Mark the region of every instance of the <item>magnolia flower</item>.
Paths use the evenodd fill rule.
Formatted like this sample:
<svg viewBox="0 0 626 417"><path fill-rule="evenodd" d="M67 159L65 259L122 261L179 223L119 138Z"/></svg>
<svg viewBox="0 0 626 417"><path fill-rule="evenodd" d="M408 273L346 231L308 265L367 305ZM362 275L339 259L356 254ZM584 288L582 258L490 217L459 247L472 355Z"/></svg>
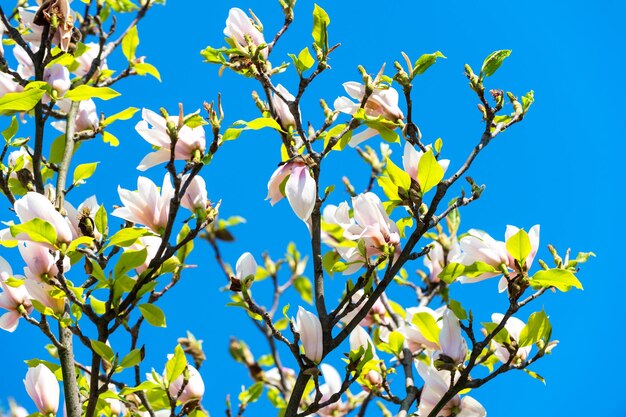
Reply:
<svg viewBox="0 0 626 417"><path fill-rule="evenodd" d="M323 354L323 337L321 324L317 316L301 307L299 308L296 319L293 320L295 329L298 333L304 349L304 355L313 362L318 363L321 361Z"/></svg>
<svg viewBox="0 0 626 417"><path fill-rule="evenodd" d="M439 371L432 366L427 366L422 361L417 361L417 369L424 382L420 398L417 414L420 417L428 417L432 411L449 389L451 380L450 372L445 370ZM437 414L438 417L448 417L453 415L457 417L485 417L487 413L483 406L469 395L462 398L457 393ZM460 374L456 373L455 382Z"/></svg>
<svg viewBox="0 0 626 417"><path fill-rule="evenodd" d="M418 327L412 324L413 317L417 314L429 314L441 329L442 323L440 319L442 317L442 313L423 306L421 307L412 307L406 309L406 323L402 325L398 328L398 332L404 335L407 348L412 352L416 352L423 349L437 350L441 348L437 342L427 339L422 333Z"/></svg>
<svg viewBox="0 0 626 417"><path fill-rule="evenodd" d="M321 364L320 367L321 372L324 378L324 383L319 388L322 395L319 401L320 404L330 400L331 396L341 391L342 379L335 368L326 364ZM343 415L346 408L346 405L339 398L336 402L324 407L317 412L318 415L324 417L333 417L339 415Z"/></svg>
<svg viewBox="0 0 626 417"><path fill-rule="evenodd" d="M377 358L375 348L370 336L364 328L360 326L356 326L354 330L350 334L349 338L350 350L353 351L357 351L362 347L366 352L370 345L375 358Z"/></svg>
<svg viewBox="0 0 626 417"><path fill-rule="evenodd" d="M170 383L168 390L171 397L176 399L183 404L193 401L201 400L205 390L205 386L202 377L196 368L190 365L187 365L188 374L186 386L180 392L185 380L184 374L181 374L177 379Z"/></svg>
<svg viewBox="0 0 626 417"><path fill-rule="evenodd" d="M60 389L57 379L50 369L40 363L38 366L29 369L24 380L25 387L28 394L35 404L39 412L45 415L51 414L55 415L59 406L59 401Z"/></svg>
<svg viewBox="0 0 626 417"><path fill-rule="evenodd" d="M175 191L171 183L170 175L168 172L164 177L160 194L156 185L152 181L145 177L138 177L137 184L137 191L131 191L118 187L118 193L125 207L118 207L112 213L113 216L119 217L131 222L142 224L149 228L154 232L158 234L162 233L167 224L169 215L170 203Z"/></svg>
<svg viewBox="0 0 626 417"><path fill-rule="evenodd" d="M16 201L14 208L21 223L25 223L36 218L48 222L55 229L57 236L57 243L70 243L74 237L70 226L67 220L57 211L52 203L44 196L35 192L29 192L24 196ZM19 233L14 239L20 241L33 241L26 233ZM7 233L6 229L2 234L4 238L10 238ZM41 243L52 249L52 246L46 243Z"/></svg>
<svg viewBox="0 0 626 417"><path fill-rule="evenodd" d="M223 32L225 36L229 38L237 49L245 55L248 55L248 46L250 46L254 49L265 43L264 37L261 31L253 24L251 20L244 11L238 8L231 8L226 22L226 26ZM268 54L267 47L264 47L260 52L262 56L266 59Z"/></svg>
<svg viewBox="0 0 626 417"><path fill-rule="evenodd" d="M70 76L68 69L64 66L60 64L53 64L52 66L45 68L43 76L43 80L50 85L52 89L56 91L58 97L64 96L66 92L70 89L71 85Z"/></svg>
<svg viewBox="0 0 626 417"><path fill-rule="evenodd" d="M15 45L13 49L13 54L18 63L16 72L24 79L28 79L35 76L35 71L33 62L25 49L18 45ZM30 43L31 50L33 49L33 45Z"/></svg>
<svg viewBox="0 0 626 417"><path fill-rule="evenodd" d="M282 165L274 171L268 183L268 194L266 199L270 199L270 204L273 205L286 196L293 210L300 219L307 222L310 217L314 207L316 198L316 184L307 165L302 162L294 161ZM288 176L284 189L284 195L281 189L281 185Z"/></svg>
<svg viewBox="0 0 626 417"><path fill-rule="evenodd" d="M424 153L424 152L415 149L408 141L405 145L403 157L402 156L404 170L413 180L418 181L418 170L419 162ZM450 160L446 159L442 159L437 161L441 167L445 172L449 166Z"/></svg>
<svg viewBox="0 0 626 417"><path fill-rule="evenodd" d="M52 310L55 314L60 315L65 311L65 301L64 297L58 298L50 294L56 288L42 282L37 282L27 278L24 282L24 286L32 299L40 303L44 306Z"/></svg>
<svg viewBox="0 0 626 417"><path fill-rule="evenodd" d="M6 280L13 276L12 270L7 261L0 257L0 289L2 289L2 293L0 293L0 308L9 310L0 317L0 328L12 333L17 327L19 319L21 316L21 309L28 313L33 310L30 300L30 295L24 286L14 287L7 284Z"/></svg>
<svg viewBox="0 0 626 417"><path fill-rule="evenodd" d="M488 272L472 278L466 277L458 278L463 283L472 283L496 276L501 275L501 269L503 266L509 270L516 271L520 268L516 265L514 257L509 253L506 247L506 242L501 241L497 241L486 233L482 231L471 229L466 236L460 239L460 247L463 253L459 258L459 262L465 265L470 265L478 261L483 262L498 270L497 272ZM538 249L539 243L540 226L535 224L528 233L531 246L531 250L525 261L524 269L529 269L533 262ZM520 230L516 227L508 224L505 235L505 240L507 240ZM499 283L499 291L503 293L508 287L506 278L502 277ZM515 277L517 273L513 273L510 277Z"/></svg>
<svg viewBox="0 0 626 417"><path fill-rule="evenodd" d="M157 236L144 236L139 238L137 242L123 250L142 250L145 248L147 252L146 258L142 265L135 268L136 273L139 274L143 273L148 267L150 263L154 258L157 254L158 250L162 243L162 239Z"/></svg>
<svg viewBox="0 0 626 417"><path fill-rule="evenodd" d="M424 258L424 265L429 271L429 278L430 282L435 283L439 282L440 280L438 276L442 271L445 265L451 262L455 262L459 258L461 253L458 241L454 238L451 243L446 255L443 247L440 242L434 241L431 244L431 249Z"/></svg>
<svg viewBox="0 0 626 417"><path fill-rule="evenodd" d="M257 269L257 264L253 256L250 252L246 252L241 255L237 261L236 266L236 278L242 281L250 275L255 276Z"/></svg>
<svg viewBox="0 0 626 417"><path fill-rule="evenodd" d="M266 383L272 386L279 387L282 385L281 373L278 367L275 367L263 372L263 378ZM282 367L282 373L284 378L285 388L289 393L292 390L296 380L296 375L294 370L290 368Z"/></svg>
<svg viewBox="0 0 626 417"><path fill-rule="evenodd" d="M102 237L102 232L97 229L95 221L95 217L100 207L97 202L95 195L88 198L75 209L69 202L64 201L64 208L71 226L76 236L86 236L93 237L99 241Z"/></svg>
<svg viewBox="0 0 626 417"><path fill-rule="evenodd" d="M511 340L517 345L520 339L521 330L525 327L525 323L519 319L514 317L509 317L504 327L508 333ZM502 363L507 363L510 358L510 352L506 347L498 343L494 342L496 346L494 354ZM514 363L518 361L525 361L528 357L532 348L532 344L531 346L519 347L512 362ZM493 323L500 324L504 317L504 315L499 313L494 313L491 317Z"/></svg>
<svg viewBox="0 0 626 417"><path fill-rule="evenodd" d="M447 361L448 357L455 364L464 364L468 350L466 340L463 338L459 320L450 309L446 309L443 314L442 326L439 337L440 352L439 350L440 359ZM446 358L442 359L441 356L445 356Z"/></svg>
<svg viewBox="0 0 626 417"><path fill-rule="evenodd" d="M83 54L75 58L75 62L79 65L72 72L79 77L83 77L90 71L93 60L98 56L99 51L100 47L98 43L91 42L83 45L87 48ZM107 68L106 60L102 60L99 68L103 69Z"/></svg>
<svg viewBox="0 0 626 417"><path fill-rule="evenodd" d="M18 243L18 248L21 255L26 264L24 271L25 276L30 280L37 282L46 282L51 278L56 276L59 272L57 264L60 257L58 251L52 251L45 245L34 242L26 241ZM64 257L63 264L63 271L66 272L70 270L71 265L69 257Z"/></svg>
<svg viewBox="0 0 626 417"><path fill-rule="evenodd" d="M0 97L4 96L5 94L19 92L23 91L23 87L18 83L14 79L11 75L0 71Z"/></svg>
<svg viewBox="0 0 626 417"><path fill-rule="evenodd" d="M91 98L80 102L75 122L75 128L76 132L82 132L88 130L94 130L98 128L99 124L99 119L95 103ZM62 133L66 132L66 120L60 120L50 123L54 128ZM68 113L71 104L71 100L59 100L56 104L63 112Z"/></svg>
<svg viewBox="0 0 626 417"><path fill-rule="evenodd" d="M375 89L369 97L364 108L366 115L373 118L381 118L392 123L396 123L405 117L398 105L399 99L399 94L394 88L390 87L386 89ZM340 97L335 100L334 105L336 110L347 114L354 115L360 107L360 103L365 95L365 86L356 82L347 82L342 85L350 97L358 101L354 103L349 97ZM349 143L350 146L354 147L369 138L375 136L378 132L373 128L367 128L362 132L353 136Z"/></svg>
<svg viewBox="0 0 626 417"><path fill-rule="evenodd" d="M288 105L283 99L283 98L289 101L294 101L295 97L284 87L280 84L276 85L276 90L282 97L282 98L275 93L272 94L271 99L272 104L275 111L280 121L281 126L286 130L289 131L290 128L296 128L296 121L293 115L290 110Z"/></svg>
<svg viewBox="0 0 626 417"><path fill-rule="evenodd" d="M110 409L112 417L120 416L121 414L125 412L126 408L123 403L119 398L117 390L113 384L109 384L108 388L109 388L108 392L116 395L118 397L113 397L105 398L104 400L108 405Z"/></svg>
<svg viewBox="0 0 626 417"><path fill-rule="evenodd" d="M164 162L169 161L171 154L171 139L168 133L167 126L168 120L176 125L178 122L178 117L171 117L167 120L153 111L146 109L142 109L142 116L143 120L137 123L135 129L143 139L159 149L145 156L136 169L144 171L149 168ZM202 126L191 128L185 125L178 130L178 137L175 148L175 159L188 161L197 157L196 153L203 154L206 146L205 132Z"/></svg>
<svg viewBox="0 0 626 417"><path fill-rule="evenodd" d="M182 206L195 213L197 210L206 211L208 202L206 186L205 180L200 175L195 175L192 179L181 201ZM182 178L182 184L186 183L189 177L189 173Z"/></svg>
<svg viewBox="0 0 626 417"><path fill-rule="evenodd" d="M366 316L361 320L360 325L361 326L369 327L377 323L385 324L389 321L386 315L386 309L379 296L378 298L374 303ZM351 322L353 318L357 315L367 301L368 297L364 297L364 290L358 290L351 296L351 304L357 304L355 308L344 315L341 322L347 323Z"/></svg>

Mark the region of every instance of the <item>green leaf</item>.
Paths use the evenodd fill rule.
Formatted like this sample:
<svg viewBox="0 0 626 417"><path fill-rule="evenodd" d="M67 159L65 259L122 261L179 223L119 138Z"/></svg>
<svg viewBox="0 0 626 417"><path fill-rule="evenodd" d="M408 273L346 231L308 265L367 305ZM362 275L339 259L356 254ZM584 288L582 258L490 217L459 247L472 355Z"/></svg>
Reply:
<svg viewBox="0 0 626 417"><path fill-rule="evenodd" d="M327 28L330 23L330 19L328 15L325 10L316 4L315 3L313 14L313 25L312 36L316 45L323 51L327 51L328 39Z"/></svg>
<svg viewBox="0 0 626 417"><path fill-rule="evenodd" d="M221 141L224 142L237 139L240 135L242 131L242 129L232 128L228 128L224 133L221 138Z"/></svg>
<svg viewBox="0 0 626 417"><path fill-rule="evenodd" d="M499 68L502 64L505 59L511 54L511 50L499 50L491 53L484 61L481 69L481 73L485 76L488 77L494 74Z"/></svg>
<svg viewBox="0 0 626 417"><path fill-rule="evenodd" d="M155 305L146 303L138 306L141 313L148 323L156 327L166 327L166 320L165 315L161 309Z"/></svg>
<svg viewBox="0 0 626 417"><path fill-rule="evenodd" d="M458 263L450 263L439 273L438 277L445 282L449 284L461 276L466 276L469 278L474 278L486 273L490 273L497 272L497 269L490 265L480 261L478 261L470 265L465 265Z"/></svg>
<svg viewBox="0 0 626 417"><path fill-rule="evenodd" d="M90 99L94 98L98 98L104 100L108 100L120 96L120 93L108 87L95 87L87 85L81 85L65 93L65 98L75 101L81 101Z"/></svg>
<svg viewBox="0 0 626 417"><path fill-rule="evenodd" d="M0 113L11 112L23 112L30 111L42 98L46 91L44 89L34 88L20 92L8 93L3 95L0 99Z"/></svg>
<svg viewBox="0 0 626 417"><path fill-rule="evenodd" d="M57 234L55 228L48 222L38 218L35 218L27 222L17 225L10 225L10 231L13 237L17 237L19 234L23 233L27 234L32 241L42 243L47 243L53 246L56 244L57 238Z"/></svg>
<svg viewBox="0 0 626 417"><path fill-rule="evenodd" d="M140 250L126 250L121 254L119 259L115 266L114 271L114 278L116 279L141 265L146 261L147 257L147 248L144 248Z"/></svg>
<svg viewBox="0 0 626 417"><path fill-rule="evenodd" d="M134 61L136 54L136 49L139 44L139 40L137 26L133 26L126 34L123 39L121 45L123 54L127 59L130 62Z"/></svg>
<svg viewBox="0 0 626 417"><path fill-rule="evenodd" d="M142 76L149 75L153 76L155 78L159 81L161 81L161 77L159 72L157 68L150 64L145 62L143 63L138 63L133 66L138 75Z"/></svg>
<svg viewBox="0 0 626 417"><path fill-rule="evenodd" d="M79 165L75 168L73 176L73 183L76 184L82 183L89 178L94 174L98 164L98 161L93 163L88 163Z"/></svg>
<svg viewBox="0 0 626 417"><path fill-rule="evenodd" d="M462 307L461 303L455 300L451 299L449 299L448 306L454 313L459 320L463 320L467 319L468 316L466 310Z"/></svg>
<svg viewBox="0 0 626 417"><path fill-rule="evenodd" d="M311 281L307 278L303 276L300 276L295 279L293 283L294 287L299 294L306 303L313 304L313 291Z"/></svg>
<svg viewBox="0 0 626 417"><path fill-rule="evenodd" d="M492 340L500 344L510 344L511 342L508 332L504 326L493 338ZM493 331L500 325L498 323L488 322L484 322L486 323L481 323L490 335Z"/></svg>
<svg viewBox="0 0 626 417"><path fill-rule="evenodd" d="M423 54L415 63L413 69L412 77L423 74L427 69L435 63L438 58L447 58L439 51L429 54Z"/></svg>
<svg viewBox="0 0 626 417"><path fill-rule="evenodd" d="M396 165L395 165L391 159L387 158L386 161L385 171L393 183L397 186L407 191L411 188L411 179L408 173L407 173Z"/></svg>
<svg viewBox="0 0 626 417"><path fill-rule="evenodd" d="M191 252L193 250L194 246L193 240L191 240L181 247L176 254L176 256L181 263L185 263L184 262L187 257ZM181 242L190 232L191 230L186 222L181 229L177 237L177 244Z"/></svg>
<svg viewBox="0 0 626 417"><path fill-rule="evenodd" d="M437 185L443 179L444 171L435 157L432 150L429 150L421 156L418 165L417 180L420 186L421 190L424 194Z"/></svg>
<svg viewBox="0 0 626 417"><path fill-rule="evenodd" d="M545 343L549 342L552 330L550 322L544 311L531 313L527 323L521 331L518 342L518 347L523 347L532 345L536 343L540 340L544 340Z"/></svg>
<svg viewBox="0 0 626 417"><path fill-rule="evenodd" d="M106 210L102 204L101 204L98 209L95 215L94 220L95 226L98 231L103 234L106 234L108 227L108 216Z"/></svg>
<svg viewBox="0 0 626 417"><path fill-rule="evenodd" d="M315 61L313 57L310 52L308 47L303 48L298 55L290 54L289 55L293 61L297 71L301 74L312 67L314 65Z"/></svg>
<svg viewBox="0 0 626 417"><path fill-rule="evenodd" d="M138 238L151 234L147 229L139 228L124 228L117 232L110 238L109 243L106 247L114 246L126 247L130 246L136 242Z"/></svg>
<svg viewBox="0 0 626 417"><path fill-rule="evenodd" d="M111 363L113 362L115 355L111 347L104 343L96 340L92 340L90 341L93 351L95 352L102 358Z"/></svg>
<svg viewBox="0 0 626 417"><path fill-rule="evenodd" d="M135 107L130 107L126 109L110 116L104 119L101 124L104 126L109 125L115 121L120 120L128 120L132 118L139 109Z"/></svg>
<svg viewBox="0 0 626 417"><path fill-rule="evenodd" d="M246 390L244 390L240 393L238 398L241 404L247 404L256 402L262 394L264 386L264 382L255 382L251 387Z"/></svg>
<svg viewBox="0 0 626 417"><path fill-rule="evenodd" d="M89 297L90 304L96 314L101 315L105 313L106 311L106 305L104 301L99 300L93 296Z"/></svg>
<svg viewBox="0 0 626 417"><path fill-rule="evenodd" d="M411 322L419 329L421 334L429 341L435 343L439 343L439 336L440 330L434 317L428 313L424 312L420 312L413 315Z"/></svg>
<svg viewBox="0 0 626 417"><path fill-rule="evenodd" d="M541 382L545 385L546 385L546 381L544 377L533 371L532 371L525 368L523 370L530 376L535 379L539 380Z"/></svg>
<svg viewBox="0 0 626 417"><path fill-rule="evenodd" d="M140 363L143 359L143 354L141 349L134 349L123 358L118 367L125 368L129 368L134 366Z"/></svg>
<svg viewBox="0 0 626 417"><path fill-rule="evenodd" d="M166 364L165 370L165 374L169 383L174 381L181 375L182 375L187 366L187 360L185 356L183 348L179 345L177 345L174 351L174 355L170 358Z"/></svg>
<svg viewBox="0 0 626 417"><path fill-rule="evenodd" d="M563 269L551 269L549 270L539 270L530 280L530 285L534 288L547 288L554 287L563 292L567 292L572 288L576 288L582 290L583 286L571 271Z"/></svg>
<svg viewBox="0 0 626 417"><path fill-rule="evenodd" d="M389 342L388 343L391 350L397 357L402 351L404 343L405 338L403 334L397 331L392 331L388 337Z"/></svg>
<svg viewBox="0 0 626 417"><path fill-rule="evenodd" d="M2 135L7 143L11 141L11 140L16 134L18 130L18 125L17 118L13 115L10 125L3 132L2 130Z"/></svg>
<svg viewBox="0 0 626 417"><path fill-rule="evenodd" d="M119 145L119 140L118 138L107 131L103 131L101 132L102 138L104 143L109 143L111 146L116 147Z"/></svg>
<svg viewBox="0 0 626 417"><path fill-rule="evenodd" d="M530 239L528 235L523 229L519 229L517 233L510 237L506 242L506 248L510 255L515 259L522 265L525 263L527 257L530 253L532 249Z"/></svg>
<svg viewBox="0 0 626 417"><path fill-rule="evenodd" d="M274 129L278 131L282 131L281 126L274 119L266 117L261 117L245 123L248 128L253 130L257 130L262 129L268 127Z"/></svg>
<svg viewBox="0 0 626 417"><path fill-rule="evenodd" d="M72 241L68 247L66 252L70 253L76 250L80 245L89 246L93 243L94 238L86 236L80 236Z"/></svg>

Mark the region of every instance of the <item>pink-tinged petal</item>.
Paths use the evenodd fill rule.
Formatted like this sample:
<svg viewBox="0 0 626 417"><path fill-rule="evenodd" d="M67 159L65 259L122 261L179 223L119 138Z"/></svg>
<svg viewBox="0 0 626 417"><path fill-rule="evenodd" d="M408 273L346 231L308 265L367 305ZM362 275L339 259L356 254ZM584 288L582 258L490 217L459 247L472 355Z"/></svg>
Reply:
<svg viewBox="0 0 626 417"><path fill-rule="evenodd" d="M365 93L365 87L364 85L357 82L344 82L343 86L346 92L353 98L359 101L361 101L362 100Z"/></svg>
<svg viewBox="0 0 626 417"><path fill-rule="evenodd" d="M136 169L143 172L150 168L165 162L169 161L171 154L169 149L160 149L150 153L145 156L139 164Z"/></svg>
<svg viewBox="0 0 626 417"><path fill-rule="evenodd" d="M287 103L277 94L273 93L271 99L273 106L283 128L283 129L287 130L291 127L296 127L296 121ZM287 89L280 84L279 83L276 87L277 92L285 99L292 102L295 98Z"/></svg>
<svg viewBox="0 0 626 417"><path fill-rule="evenodd" d="M529 269L536 256L539 247L540 235L540 225L534 225L529 231L528 233L531 245L531 251L526 260L526 264Z"/></svg>
<svg viewBox="0 0 626 417"><path fill-rule="evenodd" d="M296 319L293 320L295 329L299 333L306 357L317 364L321 361L323 354L323 337L321 324L317 316L301 307L299 308Z"/></svg>
<svg viewBox="0 0 626 417"><path fill-rule="evenodd" d="M240 281L251 275L255 275L258 267L253 255L249 252L246 252L240 256L236 264L236 276Z"/></svg>
<svg viewBox="0 0 626 417"><path fill-rule="evenodd" d="M404 153L402 158L404 171L413 179L417 180L417 173L419 161L422 155L422 152L415 150L411 144L407 142L404 148Z"/></svg>
<svg viewBox="0 0 626 417"><path fill-rule="evenodd" d="M268 194L265 200L270 199L270 203L272 206L282 199L283 195L280 190L280 186L287 176L291 174L292 169L295 165L292 163L288 163L280 166L275 170L270 179L268 183Z"/></svg>
<svg viewBox="0 0 626 417"><path fill-rule="evenodd" d="M23 224L35 218L38 218L48 222L53 226L57 234L57 241L65 243L70 243L73 239L72 231L68 222L55 208L53 204L44 196L35 192L29 192L23 197L15 202L15 211Z"/></svg>
<svg viewBox="0 0 626 417"><path fill-rule="evenodd" d="M324 380L325 384L328 388L329 396L330 396L341 391L341 387L343 381L336 369L330 365L326 364L321 364L320 367Z"/></svg>
<svg viewBox="0 0 626 417"><path fill-rule="evenodd" d="M8 332L14 332L19 324L19 320L21 317L20 313L12 310L7 312L0 316L0 328Z"/></svg>
<svg viewBox="0 0 626 417"><path fill-rule="evenodd" d="M441 349L441 353L449 357L457 364L464 363L467 353L467 344L462 334L459 320L450 309L446 309L443 315L443 319L442 328L439 337L439 342Z"/></svg>
<svg viewBox="0 0 626 417"><path fill-rule="evenodd" d="M353 115L359 109L359 104L352 102L348 97L343 96L337 98L334 102L333 107L334 105L335 110L348 114Z"/></svg>
<svg viewBox="0 0 626 417"><path fill-rule="evenodd" d="M24 380L24 384L29 397L32 399L40 413L45 415L54 414L58 411L60 389L58 381L52 372L45 365L41 364L36 367L29 369Z"/></svg>
<svg viewBox="0 0 626 417"><path fill-rule="evenodd" d="M293 168L291 175L287 181L285 188L285 194L293 210L300 219L306 222L311 215L315 204L316 196L316 186L315 181L310 174L308 166L298 166Z"/></svg>
<svg viewBox="0 0 626 417"><path fill-rule="evenodd" d="M13 275L12 269L10 265L4 258L0 257L0 274L11 276Z"/></svg>
<svg viewBox="0 0 626 417"><path fill-rule="evenodd" d="M186 404L187 402L201 400L205 391L205 386L199 371L194 367L190 365L187 365L188 373L188 377L187 382L184 388L183 387L185 380L185 376L181 375L174 381L170 385L168 389L170 396L177 399L183 404Z"/></svg>
<svg viewBox="0 0 626 417"><path fill-rule="evenodd" d="M501 293L507 291L508 287L508 283L507 279L503 276L499 281L498 286L498 292Z"/></svg>
<svg viewBox="0 0 626 417"><path fill-rule="evenodd" d="M378 131L372 128L366 128L366 129L353 136L349 142L349 146L351 147L355 147L364 141L368 139L377 135Z"/></svg>
<svg viewBox="0 0 626 417"><path fill-rule="evenodd" d="M473 398L469 396L464 396L461 401L460 407L460 411L457 415L457 417L486 417L487 413L484 407L477 401Z"/></svg>

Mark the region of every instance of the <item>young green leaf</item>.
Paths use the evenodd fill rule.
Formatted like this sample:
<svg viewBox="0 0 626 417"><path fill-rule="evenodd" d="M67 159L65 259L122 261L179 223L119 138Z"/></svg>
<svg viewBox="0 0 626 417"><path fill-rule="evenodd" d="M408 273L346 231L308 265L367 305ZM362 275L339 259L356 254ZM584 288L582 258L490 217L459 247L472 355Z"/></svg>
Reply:
<svg viewBox="0 0 626 417"><path fill-rule="evenodd" d="M510 237L506 242L506 248L510 255L515 259L522 265L532 250L530 239L527 233L523 229L519 229L517 233Z"/></svg>
<svg viewBox="0 0 626 417"><path fill-rule="evenodd" d="M156 327L166 327L166 322L165 315L162 310L158 307L152 304L142 304L138 306L138 307L142 315L148 323Z"/></svg>
<svg viewBox="0 0 626 417"><path fill-rule="evenodd" d="M419 161L418 166L417 180L421 189L424 194L437 185L444 178L444 171L435 157L432 150L429 150L422 155Z"/></svg>
<svg viewBox="0 0 626 417"><path fill-rule="evenodd" d="M494 74L499 68L502 64L504 60L511 54L511 50L499 50L491 53L484 61L482 66L481 71L484 76L488 77Z"/></svg>
<svg viewBox="0 0 626 417"><path fill-rule="evenodd" d="M554 287L563 292L567 292L572 288L576 288L582 290L583 286L571 271L563 269L551 269L549 270L539 270L530 280L530 285L534 288L547 288Z"/></svg>

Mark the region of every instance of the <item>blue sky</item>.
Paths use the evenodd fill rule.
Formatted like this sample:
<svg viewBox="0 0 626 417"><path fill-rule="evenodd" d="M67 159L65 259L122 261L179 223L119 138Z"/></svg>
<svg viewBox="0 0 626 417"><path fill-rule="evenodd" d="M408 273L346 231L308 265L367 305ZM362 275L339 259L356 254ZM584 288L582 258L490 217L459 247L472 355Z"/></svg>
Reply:
<svg viewBox="0 0 626 417"><path fill-rule="evenodd" d="M443 137L445 155L456 168L478 140L482 128L475 98L462 73L465 62L478 69L484 57L493 50L511 48L513 52L496 75L490 78L486 87L506 89L520 95L533 88L536 100L525 121L499 136L483 153L469 174L488 187L479 201L462 211L462 229L482 228L501 240L507 223L527 228L537 223L542 224L540 258L548 260L547 242L561 250L594 251L598 256L585 265L579 276L586 291L547 295L518 316L525 320L531 312L544 308L553 322L553 336L561 342L552 355L532 368L547 379L546 386L520 372L507 375L471 394L485 405L491 417L625 415L618 398L626 387L616 367L626 344L619 309L626 286L618 271L623 231L625 130L623 73L626 35L622 28L625 5L617 1L455 2L391 2L318 0L331 17L330 41L343 43L331 59L332 70L323 74L309 91L303 104L305 118L319 123L318 99L330 102L343 93L342 82L360 79L355 65L361 64L374 74L385 61L388 69L404 50L412 59L440 49L447 56L414 82L415 117L427 142ZM221 92L227 122L259 116L249 94L260 86L227 71L219 78L216 67L203 64L198 52L207 45L222 46L224 21L230 7L252 8L264 24L267 39L280 27L283 18L277 1L170 2L166 7L155 7L140 26L141 44L137 52L161 70L162 84L150 78L126 80L117 87L124 97L98 107L109 114L128 106L175 109L180 101L189 113ZM236 394L249 381L246 371L230 359L227 351L229 336L243 337L260 355L265 347L242 312L225 306L229 296L220 290L225 283L207 245L199 242L191 259L200 266L190 271L161 305L169 315L167 329L144 328L149 351L146 363L160 371L177 340L188 329L203 341L209 359L202 372L209 392L204 403L215 416L221 414L226 393ZM247 132L223 148L203 172L211 200L222 200L222 216L241 215L248 221L235 229L237 243L224 245L224 258L233 265L241 252L250 251L260 260L263 250L278 258L292 240L305 252L307 231L284 201L272 208L265 199L267 181L279 161L278 138L267 132ZM108 209L119 203L116 187L135 188L137 172L134 168L150 149L133 129L136 119L112 127L122 144L116 149L96 142L80 150L76 161L102 161L90 187L78 188L71 200L78 202L95 192ZM22 322L15 334L0 333L0 353L4 359L0 371L0 399L12 395L31 410L35 409L23 391L24 359L45 355L43 338ZM455 285L452 290L482 321L505 308L506 299L497 293L495 280L469 286ZM273 55L274 64L310 44L312 1L299 0L296 9L296 21ZM338 181L344 174L362 185L368 168L350 151L331 156L324 181L339 184L331 199L334 204L347 199ZM298 80L292 72L277 79L292 90ZM157 166L147 174L160 182L163 170ZM330 286L341 289L344 279L336 275ZM262 404L250 409L250 415L264 414ZM394 146L395 158L398 163L402 147ZM13 259L4 248L0 255ZM396 298L409 302L406 293ZM3 221L11 215L3 209Z"/></svg>

